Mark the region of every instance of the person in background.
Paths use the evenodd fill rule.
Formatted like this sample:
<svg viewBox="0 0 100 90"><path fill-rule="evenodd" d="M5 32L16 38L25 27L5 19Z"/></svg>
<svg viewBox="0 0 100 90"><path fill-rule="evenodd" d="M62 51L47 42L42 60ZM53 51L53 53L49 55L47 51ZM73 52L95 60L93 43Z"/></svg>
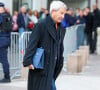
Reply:
<svg viewBox="0 0 100 90"><path fill-rule="evenodd" d="M93 5L93 24L92 31L93 31L92 35L93 41L92 48L92 52L90 53L96 53L97 39L97 27L100 27L100 10L99 10L97 5L95 5L97 4Z"/></svg>
<svg viewBox="0 0 100 90"><path fill-rule="evenodd" d="M61 23L63 28L69 27L75 24L75 19L73 15L73 10L70 8L68 8L64 17L64 18Z"/></svg>
<svg viewBox="0 0 100 90"><path fill-rule="evenodd" d="M27 9L26 15L27 21L27 30L30 31L33 29L34 25L34 20L31 9Z"/></svg>
<svg viewBox="0 0 100 90"><path fill-rule="evenodd" d="M43 12L40 19L42 19L46 18L49 14L48 10L46 9L45 8L44 13Z"/></svg>
<svg viewBox="0 0 100 90"><path fill-rule="evenodd" d="M77 48L78 50L80 46L84 45L85 35L84 34L84 30L86 25L86 21L84 17L84 13L83 10L80 10L80 12L79 16L76 21L76 24L79 25L77 31Z"/></svg>
<svg viewBox="0 0 100 90"><path fill-rule="evenodd" d="M41 11L39 13L39 18L42 19L42 15L44 14L45 10L45 8L43 7L41 7Z"/></svg>
<svg viewBox="0 0 100 90"><path fill-rule="evenodd" d="M62 28L60 23L64 17L65 11L66 13L66 8L67 8L65 4L61 1L52 1L50 5L50 15L48 16L44 19L39 21L34 27L31 34L27 49L26 50L26 51L23 62L24 67L28 67L29 68L28 85L28 89L26 90L56 90L55 82L57 78L60 73L63 66L63 41L65 33L65 29ZM40 48L41 46L44 50L44 68L43 70L35 68L32 63L32 59L35 53L37 48Z"/></svg>
<svg viewBox="0 0 100 90"><path fill-rule="evenodd" d="M14 32L18 32L18 27L17 20L18 12L16 11L14 11L13 17L12 17L13 29Z"/></svg>
<svg viewBox="0 0 100 90"><path fill-rule="evenodd" d="M33 15L36 19L37 20L33 22L37 23L39 20L39 14L37 10L34 10L33 13Z"/></svg>
<svg viewBox="0 0 100 90"><path fill-rule="evenodd" d="M34 22L35 25L38 21L39 19L38 11L37 10L33 10L35 11L31 12L31 18L32 22ZM35 14L37 11L37 15Z"/></svg>
<svg viewBox="0 0 100 90"><path fill-rule="evenodd" d="M20 37L21 35L25 30L26 24L26 20L25 11L26 11L24 6L22 6L20 10L20 13L19 13L17 18L18 30L20 34Z"/></svg>
<svg viewBox="0 0 100 90"><path fill-rule="evenodd" d="M79 16L77 17L76 24L84 24L85 26L85 21L84 14L83 10L80 10Z"/></svg>
<svg viewBox="0 0 100 90"><path fill-rule="evenodd" d="M20 13L18 14L17 21L18 27L18 31L20 35L19 36L19 45L20 53L23 54L23 38L22 33L25 32L25 31L27 27L27 19L25 13L26 10L24 6L23 5L20 9Z"/></svg>
<svg viewBox="0 0 100 90"><path fill-rule="evenodd" d="M1 41L0 46L0 63L2 63L3 68L4 78L0 80L0 83L6 83L11 82L10 75L9 64L7 56L8 47L10 46L10 33L12 29L12 24L10 15L7 13L4 7L4 4L0 2L0 43Z"/></svg>
<svg viewBox="0 0 100 90"><path fill-rule="evenodd" d="M92 41L93 43L92 36L92 32L93 20L93 16L91 12L90 13L90 8L88 7L86 8L85 9L85 13L86 11L85 18L86 22L85 31L86 40L86 44L89 45L90 53L92 53Z"/></svg>
<svg viewBox="0 0 100 90"><path fill-rule="evenodd" d="M75 13L75 19L77 19L79 17L80 9L81 8L76 8Z"/></svg>

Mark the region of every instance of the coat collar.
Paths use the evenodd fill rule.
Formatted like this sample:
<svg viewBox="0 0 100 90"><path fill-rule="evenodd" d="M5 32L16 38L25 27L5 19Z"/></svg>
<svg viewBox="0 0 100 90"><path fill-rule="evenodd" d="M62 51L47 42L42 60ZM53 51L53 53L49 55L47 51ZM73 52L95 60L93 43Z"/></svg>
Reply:
<svg viewBox="0 0 100 90"><path fill-rule="evenodd" d="M53 39L57 42L55 32L56 28L55 30L55 24L53 20L50 15L47 17L46 23L47 25L48 30L47 28L47 30Z"/></svg>

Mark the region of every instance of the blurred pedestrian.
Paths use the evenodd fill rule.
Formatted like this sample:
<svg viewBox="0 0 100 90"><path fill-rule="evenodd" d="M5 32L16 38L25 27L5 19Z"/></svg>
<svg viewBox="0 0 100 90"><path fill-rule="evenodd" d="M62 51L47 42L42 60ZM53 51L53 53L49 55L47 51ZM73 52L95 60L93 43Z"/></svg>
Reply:
<svg viewBox="0 0 100 90"><path fill-rule="evenodd" d="M27 28L27 19L25 14L26 8L25 10L25 6L22 6L20 9L20 13L19 13L17 18L18 30L20 35L19 36L19 46L20 52L23 56L23 42L24 44L23 39L23 35L22 35L24 31L25 33L25 29Z"/></svg>
<svg viewBox="0 0 100 90"><path fill-rule="evenodd" d="M0 2L0 43L1 41L0 46L0 62L1 62L3 67L4 77L1 81L0 79L0 83L2 83L11 82L10 77L10 73L8 60L7 55L8 46L10 45L10 32L12 29L12 24L10 16L6 11L4 7L4 4Z"/></svg>
<svg viewBox="0 0 100 90"><path fill-rule="evenodd" d="M39 12L36 10L33 11L34 23L36 24L39 20Z"/></svg>
<svg viewBox="0 0 100 90"><path fill-rule="evenodd" d="M33 23L31 16L32 18L32 13L31 9L27 9L26 14L27 27L26 28L27 31L31 31L32 30L34 26L34 21Z"/></svg>
<svg viewBox="0 0 100 90"><path fill-rule="evenodd" d="M85 29L86 43L88 46L89 44L90 52L91 54L92 52L92 41L93 43L92 36L92 32L93 20L93 16L91 12L90 13L90 8L88 6L85 10L86 14L85 15L86 24Z"/></svg>
<svg viewBox="0 0 100 90"><path fill-rule="evenodd" d="M77 29L77 48L78 50L80 46L84 45L84 41L85 39L84 35L84 31L86 23L86 19L85 21L83 10L80 10L79 16L77 17L76 24L80 24Z"/></svg>
<svg viewBox="0 0 100 90"><path fill-rule="evenodd" d="M43 8L42 6L41 9L39 13L39 18L42 19L42 15L44 14L45 10L44 6Z"/></svg>
<svg viewBox="0 0 100 90"><path fill-rule="evenodd" d="M97 5L95 5L97 4L93 5L93 26L92 30L93 30L92 36L93 40L92 51L91 53L95 53L97 44L97 27L100 27L100 10L99 10Z"/></svg>
<svg viewBox="0 0 100 90"><path fill-rule="evenodd" d="M26 24L26 20L25 11L26 11L24 6L22 6L20 10L20 14L19 12L17 19L18 29L20 30L18 30L20 34L21 35L25 30Z"/></svg>
<svg viewBox="0 0 100 90"><path fill-rule="evenodd" d="M12 18L13 27L13 31L16 32L18 32L18 27L17 20L18 12L16 11L14 11L14 14Z"/></svg>
<svg viewBox="0 0 100 90"><path fill-rule="evenodd" d="M84 24L85 26L86 20L85 22L84 14L83 10L80 10L79 16L77 17L76 24Z"/></svg>
<svg viewBox="0 0 100 90"><path fill-rule="evenodd" d="M29 68L28 85L28 90L56 90L55 81L60 73L63 66L63 42L65 31L61 26L61 22L64 17L64 15L66 11L66 5L61 1L52 1L52 3L50 5L50 15L46 17L46 18L41 21L40 21L34 26L26 51L24 58L23 64L25 68L27 66ZM44 68L43 70L34 68L34 67L32 63L32 59L38 47L42 47L44 50Z"/></svg>
<svg viewBox="0 0 100 90"><path fill-rule="evenodd" d="M63 19L61 24L63 25L61 26L65 28L71 26L75 24L75 19L73 15L73 11L72 8L68 8L64 17L64 19Z"/></svg>
<svg viewBox="0 0 100 90"><path fill-rule="evenodd" d="M80 12L80 8L76 8L75 13L75 18L76 20L79 16Z"/></svg>

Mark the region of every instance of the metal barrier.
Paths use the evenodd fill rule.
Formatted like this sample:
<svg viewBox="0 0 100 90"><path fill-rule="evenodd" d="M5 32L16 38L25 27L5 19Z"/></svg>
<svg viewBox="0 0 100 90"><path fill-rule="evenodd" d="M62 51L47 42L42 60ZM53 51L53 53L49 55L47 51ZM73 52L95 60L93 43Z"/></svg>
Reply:
<svg viewBox="0 0 100 90"><path fill-rule="evenodd" d="M11 44L9 48L8 49L8 59L10 66L11 79L12 79L18 76L21 76L21 65L25 52L25 50L27 47L28 42L30 34L32 33L30 32L23 32L21 36L18 35L20 34L16 32L12 32L11 35ZM75 51L77 47L77 30L79 26L80 25L75 25L77 26L71 26L73 27L66 28L66 32L64 40L64 55L63 53L65 60L66 62L66 58L67 54L71 53ZM2 68L0 64L0 73L2 70ZM20 48L19 44L20 46L20 41L21 43L21 48ZM0 75L1 76L3 76L2 72Z"/></svg>
<svg viewBox="0 0 100 90"><path fill-rule="evenodd" d="M79 26L78 24L77 33L77 50L79 47L80 46L84 45L85 38L84 29L84 24L80 24Z"/></svg>
<svg viewBox="0 0 100 90"><path fill-rule="evenodd" d="M64 43L63 41L64 45L64 53L63 54L65 62L67 59L67 54L69 54L73 52L75 52L75 51L80 44L81 46L81 43L79 43L84 41L80 41L84 38L83 35L84 30L83 32L84 29L83 24L79 24L81 25L77 25L70 27L66 28L66 34L65 32ZM81 36L80 34L81 32Z"/></svg>
<svg viewBox="0 0 100 90"><path fill-rule="evenodd" d="M65 62L67 58L67 54L74 52L76 49L77 42L76 44L77 36L77 32L76 34L78 26L74 26L66 28L66 33L64 39L64 43L63 41L64 45L64 53L63 54Z"/></svg>
<svg viewBox="0 0 100 90"><path fill-rule="evenodd" d="M20 37L18 32L11 32L11 44L9 48L8 49L8 59L10 67L10 73L11 79L15 78L16 77L20 77L21 75L21 65L25 51L26 48L28 43L29 37L31 33L32 32L22 32L24 33L20 36L22 37ZM0 76L2 79L3 75L3 71L1 63L0 64ZM22 48L21 50L19 46L20 42L19 44L20 38L22 41L22 46L21 44Z"/></svg>
<svg viewBox="0 0 100 90"><path fill-rule="evenodd" d="M26 50L29 39L31 32L32 31L28 32L23 32L20 38L22 43L22 48L21 49L19 48L20 50L19 55L20 53L20 58L18 58L22 61L25 53L25 49ZM19 39L19 41L20 41L20 40Z"/></svg>
<svg viewBox="0 0 100 90"><path fill-rule="evenodd" d="M83 24L80 24L80 25L75 25L76 26L68 27L68 28L66 28L66 33L65 33L64 42L63 43L64 43L64 53L63 53L63 56L64 56L64 66L63 66L63 71L65 71L66 72L67 71L67 67L66 66L67 64L66 63L67 63L67 55L75 52L76 50L81 44L80 42L82 42L82 41L79 41L83 39L83 36L81 37L80 32L82 34L84 29L83 29ZM82 28L80 29L80 27ZM81 39L80 39L81 38Z"/></svg>
<svg viewBox="0 0 100 90"><path fill-rule="evenodd" d="M10 72L11 72L10 74L11 74L11 79L14 78L15 76L21 76L19 75L20 74L20 64L21 62L19 61L19 46L18 46L18 42L19 40L18 39L19 39L19 34L17 32L13 32L11 33L11 44L10 47L8 48L8 60L10 65ZM1 65L0 65L0 72L3 72L2 69ZM0 74L0 77L3 77L3 73ZM0 63L0 64L2 64Z"/></svg>

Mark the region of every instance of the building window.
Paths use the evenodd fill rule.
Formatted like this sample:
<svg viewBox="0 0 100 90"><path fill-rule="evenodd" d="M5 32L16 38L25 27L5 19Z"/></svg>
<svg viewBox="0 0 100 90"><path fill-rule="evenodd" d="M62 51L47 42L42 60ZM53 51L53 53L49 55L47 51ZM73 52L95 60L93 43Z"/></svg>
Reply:
<svg viewBox="0 0 100 90"><path fill-rule="evenodd" d="M13 13L15 11L19 11L20 1L21 0L13 0Z"/></svg>
<svg viewBox="0 0 100 90"><path fill-rule="evenodd" d="M23 5L27 8L25 9L29 8L32 9L33 7L32 8L33 2L33 0L13 0L13 13L15 11L19 11L21 6Z"/></svg>
<svg viewBox="0 0 100 90"><path fill-rule="evenodd" d="M28 8L32 9L33 1L34 0L22 0L22 6L23 4L26 8L27 10Z"/></svg>

